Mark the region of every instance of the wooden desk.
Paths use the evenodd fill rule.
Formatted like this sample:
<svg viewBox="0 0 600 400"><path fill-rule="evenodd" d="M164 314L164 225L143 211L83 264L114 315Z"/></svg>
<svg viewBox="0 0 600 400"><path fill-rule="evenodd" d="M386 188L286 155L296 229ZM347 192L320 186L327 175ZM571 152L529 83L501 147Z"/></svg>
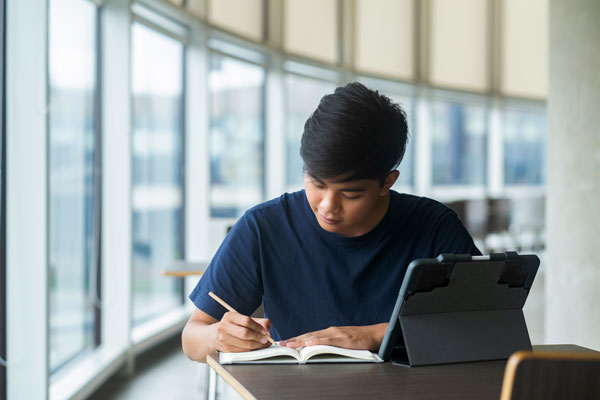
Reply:
<svg viewBox="0 0 600 400"><path fill-rule="evenodd" d="M340 399L355 398L367 399L371 398L434 399L499 399L506 360L442 365L411 368L393 365L388 362L380 364L321 364L299 365L219 365L218 356L215 352L206 359L210 369L219 375L245 399L283 399L316 398ZM573 345L545 345L533 347L535 351L572 352L593 352L593 350ZM213 375L210 380L213 385L216 381Z"/></svg>
<svg viewBox="0 0 600 400"><path fill-rule="evenodd" d="M195 262L177 261L173 261L161 275L166 276L177 277L184 278L188 276L201 276L204 272L209 264L209 262Z"/></svg>

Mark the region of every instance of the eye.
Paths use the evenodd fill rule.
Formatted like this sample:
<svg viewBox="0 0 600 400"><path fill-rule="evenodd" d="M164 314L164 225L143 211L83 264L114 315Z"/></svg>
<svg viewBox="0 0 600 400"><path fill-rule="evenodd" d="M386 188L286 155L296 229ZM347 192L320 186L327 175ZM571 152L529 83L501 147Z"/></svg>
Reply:
<svg viewBox="0 0 600 400"><path fill-rule="evenodd" d="M343 197L350 200L354 200L359 198L362 196L358 195L354 195L342 194Z"/></svg>
<svg viewBox="0 0 600 400"><path fill-rule="evenodd" d="M325 187L325 185L317 181L312 180L314 181L312 181L313 186L314 186L319 189L324 189Z"/></svg>

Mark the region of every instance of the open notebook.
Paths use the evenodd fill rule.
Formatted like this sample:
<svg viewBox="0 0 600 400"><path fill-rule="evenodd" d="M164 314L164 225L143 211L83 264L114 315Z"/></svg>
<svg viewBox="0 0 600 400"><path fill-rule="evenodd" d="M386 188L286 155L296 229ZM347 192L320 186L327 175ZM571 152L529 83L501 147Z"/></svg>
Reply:
<svg viewBox="0 0 600 400"><path fill-rule="evenodd" d="M335 363L358 362L384 362L379 356L367 350L358 350L346 349L334 346L318 345L295 349L281 346L277 343L268 348L245 352L234 353L220 352L220 364L251 364L258 363L263 364L272 363L276 364L295 363L301 364L308 363Z"/></svg>

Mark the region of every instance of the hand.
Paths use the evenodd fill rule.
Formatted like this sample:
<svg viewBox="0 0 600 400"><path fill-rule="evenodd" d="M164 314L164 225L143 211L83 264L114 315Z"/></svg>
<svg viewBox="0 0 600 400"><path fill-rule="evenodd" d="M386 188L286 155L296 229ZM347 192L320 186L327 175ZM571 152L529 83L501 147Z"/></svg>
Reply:
<svg viewBox="0 0 600 400"><path fill-rule="evenodd" d="M272 344L268 343L267 336L271 324L269 319L261 318L253 318L234 312L226 312L220 322L216 323L216 344L217 350L227 352L243 352L268 347Z"/></svg>
<svg viewBox="0 0 600 400"><path fill-rule="evenodd" d="M388 323L383 323L379 324L366 326L354 326L332 327L323 330L307 333L296 337L281 341L279 345L295 348L316 345L329 345L351 349L364 349L372 351L378 351L384 336Z"/></svg>

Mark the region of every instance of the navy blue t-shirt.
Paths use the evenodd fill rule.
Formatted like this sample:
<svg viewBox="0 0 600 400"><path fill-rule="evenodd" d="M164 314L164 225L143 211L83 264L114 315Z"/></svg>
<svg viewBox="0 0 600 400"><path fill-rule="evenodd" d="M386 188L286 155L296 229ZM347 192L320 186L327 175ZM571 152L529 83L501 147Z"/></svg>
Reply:
<svg viewBox="0 0 600 400"><path fill-rule="evenodd" d="M357 237L346 237L326 231L319 226L303 190L261 204L246 212L227 235L203 276L190 296L197 308L219 320L226 310L207 295L211 290L241 313L249 315L263 302L265 317L272 321L271 334L276 341L333 326L370 325L389 321L407 267L413 259L437 257L440 253L480 254L471 237L453 211L435 200L390 191L390 204L385 216L372 231Z"/></svg>

